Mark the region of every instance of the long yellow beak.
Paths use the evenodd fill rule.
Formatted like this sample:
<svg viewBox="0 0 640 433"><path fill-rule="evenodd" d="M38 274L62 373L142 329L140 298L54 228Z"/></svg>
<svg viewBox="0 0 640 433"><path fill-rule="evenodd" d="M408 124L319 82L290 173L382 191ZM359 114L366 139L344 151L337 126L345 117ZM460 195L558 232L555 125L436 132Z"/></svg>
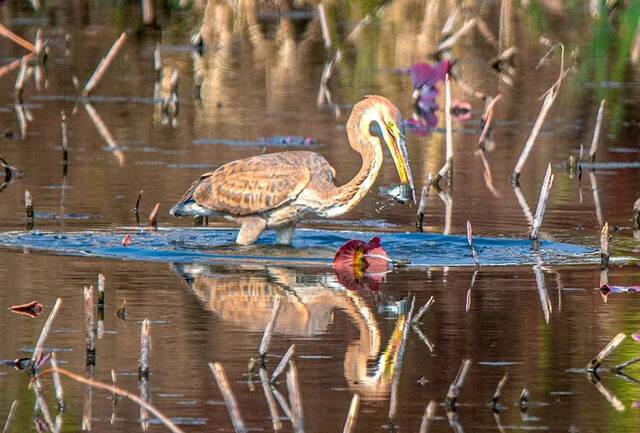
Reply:
<svg viewBox="0 0 640 433"><path fill-rule="evenodd" d="M405 144L404 136L393 122L389 122L386 126L387 132L390 137L386 142L393 159L397 171L400 179L401 183L407 184L411 187L414 203L415 201L415 191L412 174Z"/></svg>

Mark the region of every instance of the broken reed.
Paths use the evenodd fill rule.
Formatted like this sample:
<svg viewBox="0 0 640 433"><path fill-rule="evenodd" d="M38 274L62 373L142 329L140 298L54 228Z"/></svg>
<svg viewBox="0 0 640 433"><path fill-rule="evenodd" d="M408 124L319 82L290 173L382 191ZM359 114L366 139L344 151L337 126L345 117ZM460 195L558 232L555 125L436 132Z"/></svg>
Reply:
<svg viewBox="0 0 640 433"><path fill-rule="evenodd" d="M141 342L140 357L138 371L138 375L139 379L149 379L150 367L150 352L151 348L150 329L150 323L148 319L144 319L142 323L141 330Z"/></svg>
<svg viewBox="0 0 640 433"><path fill-rule="evenodd" d="M551 169L551 165L549 162L545 175L542 186L536 211L529 236L530 240L537 242L539 237L539 233L546 208L547 202L549 198L549 194L554 181L554 176Z"/></svg>
<svg viewBox="0 0 640 433"><path fill-rule="evenodd" d="M3 433L9 433L11 430L11 425L16 413L18 404L18 400L14 400L12 404L3 429Z"/></svg>
<svg viewBox="0 0 640 433"><path fill-rule="evenodd" d="M423 415L419 429L419 433L427 433L430 421L434 418L436 409L438 404L432 399L426 407Z"/></svg>
<svg viewBox="0 0 640 433"><path fill-rule="evenodd" d="M455 380L451 383L445 398L444 406L447 411L455 411L456 402L469 370L471 366L471 359L464 359L461 364Z"/></svg>
<svg viewBox="0 0 640 433"><path fill-rule="evenodd" d="M273 306L270 320L264 332L259 348L258 352L261 362L264 362L268 349L275 326L281 306L282 302L282 298L280 295L276 295Z"/></svg>
<svg viewBox="0 0 640 433"><path fill-rule="evenodd" d="M431 296L426 303L422 306L411 320L411 323L415 324L419 323L421 317L425 314L435 301L435 297Z"/></svg>
<svg viewBox="0 0 640 433"><path fill-rule="evenodd" d="M56 370L58 369L57 356L55 352L52 352L50 360L51 366L54 370L52 375L55 392L56 402L57 400L58 410L61 411L64 407L64 396L63 389L59 372Z"/></svg>
<svg viewBox="0 0 640 433"><path fill-rule="evenodd" d="M64 111L61 111L61 135L62 139L63 163L63 175L66 176L68 167L68 134L66 120L66 116Z"/></svg>
<svg viewBox="0 0 640 433"><path fill-rule="evenodd" d="M425 211L430 190L433 180L433 175L429 172L426 184L422 188L418 208L416 220L416 228L418 232L423 232L423 226Z"/></svg>
<svg viewBox="0 0 640 433"><path fill-rule="evenodd" d="M286 382L291 408L293 430L297 433L304 433L304 420L303 409L299 384L297 367L292 359L289 363L289 368L286 375Z"/></svg>
<svg viewBox="0 0 640 433"><path fill-rule="evenodd" d="M83 91L83 96L87 97L103 77L109 67L120 49L126 40L126 33L123 32L120 36L114 43L106 55L100 62L86 84Z"/></svg>
<svg viewBox="0 0 640 433"><path fill-rule="evenodd" d="M45 341L50 331L53 321L55 318L62 303L62 298L57 298L55 303L42 329L33 351L32 356L30 363L34 370L42 356Z"/></svg>
<svg viewBox="0 0 640 433"><path fill-rule="evenodd" d="M274 383L279 376L285 369L292 357L294 356L296 348L295 344L292 344L287 351L274 371L269 382Z"/></svg>
<svg viewBox="0 0 640 433"><path fill-rule="evenodd" d="M349 409L346 421L343 429L343 433L351 433L354 429L359 409L360 403L360 398L359 394L355 393L352 398Z"/></svg>
<svg viewBox="0 0 640 433"><path fill-rule="evenodd" d="M589 372L595 373L603 362L622 342L626 338L626 334L622 333L618 333L600 352L596 357L587 364L586 369Z"/></svg>
<svg viewBox="0 0 640 433"><path fill-rule="evenodd" d="M273 430L276 431L280 430L282 428L282 424L280 418L276 401L274 396L273 391L270 385L268 374L264 368L260 368L259 373L260 380L270 413L272 420Z"/></svg>
<svg viewBox="0 0 640 433"><path fill-rule="evenodd" d="M501 380L499 382L497 386L491 401L490 403L492 410L497 411L499 410L499 400L501 396L502 392L502 390L507 381L508 377L508 373L505 373Z"/></svg>
<svg viewBox="0 0 640 433"><path fill-rule="evenodd" d="M217 363L209 363L209 366L213 374L225 402L227 409L232 421L236 433L245 433L246 429L240 413L238 404L234 394L230 386L223 367L220 363L216 362Z"/></svg>
<svg viewBox="0 0 640 433"><path fill-rule="evenodd" d="M611 237L609 234L609 227L607 222L602 228L600 237L601 245L600 251L601 265L601 269L605 270L609 268L610 254L610 243Z"/></svg>
<svg viewBox="0 0 640 433"><path fill-rule="evenodd" d="M473 242L473 232L472 227L470 221L467 220L467 241L471 251L472 255L476 268L480 268L480 264L478 256L475 248Z"/></svg>
<svg viewBox="0 0 640 433"><path fill-rule="evenodd" d="M589 154L590 161L593 162L595 161L597 151L600 137L601 133L601 128L606 100L602 99L598 110L594 132L592 140L591 147Z"/></svg>
<svg viewBox="0 0 640 433"><path fill-rule="evenodd" d="M96 358L95 341L95 324L94 307L93 286L85 286L83 290L85 326L86 356L86 365L90 366L95 365Z"/></svg>

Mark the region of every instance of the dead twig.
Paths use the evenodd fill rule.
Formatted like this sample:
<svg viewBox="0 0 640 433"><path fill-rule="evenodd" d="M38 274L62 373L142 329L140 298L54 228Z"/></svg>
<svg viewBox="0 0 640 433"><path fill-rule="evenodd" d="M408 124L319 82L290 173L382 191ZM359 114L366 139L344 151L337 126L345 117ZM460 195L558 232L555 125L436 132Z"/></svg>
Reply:
<svg viewBox="0 0 640 433"><path fill-rule="evenodd" d="M263 362L266 356L273 332L275 327L282 302L282 298L279 294L275 298L270 320L265 330L259 347L258 354L260 357L261 362Z"/></svg>
<svg viewBox="0 0 640 433"><path fill-rule="evenodd" d="M600 352L596 357L587 364L586 369L589 372L596 373L598 369L602 363L622 342L626 338L626 334L622 333L618 333Z"/></svg>
<svg viewBox="0 0 640 433"><path fill-rule="evenodd" d="M554 176L551 169L551 165L549 162L544 178L534 219L532 224L529 236L530 240L537 242L539 237L539 233L546 208L547 202L549 198L549 194L554 181Z"/></svg>
<svg viewBox="0 0 640 433"><path fill-rule="evenodd" d="M44 344L49 333L53 322L57 314L59 309L62 304L62 299L58 297L42 329L39 337L33 351L31 359L31 365L33 366L37 365L42 355Z"/></svg>
<svg viewBox="0 0 640 433"><path fill-rule="evenodd" d="M492 410L497 411L499 410L499 400L501 396L502 390L507 381L508 377L508 373L505 373L501 380L499 382L497 386L493 396L490 403Z"/></svg>
<svg viewBox="0 0 640 433"><path fill-rule="evenodd" d="M220 363L216 362L217 363L209 363L209 366L214 376L225 402L227 409L232 421L236 433L245 433L246 429L240 413L238 404L234 394L230 386L223 367Z"/></svg>
<svg viewBox="0 0 640 433"><path fill-rule="evenodd" d="M592 140L591 147L589 154L590 161L593 162L595 161L597 151L600 137L601 133L601 128L603 119L604 111L606 100L602 99L598 110L594 132Z"/></svg>
<svg viewBox="0 0 640 433"><path fill-rule="evenodd" d="M83 96L86 98L97 85L104 75L120 49L126 40L126 33L123 32L120 36L114 43L106 55L100 62L86 84L83 91Z"/></svg>
<svg viewBox="0 0 640 433"><path fill-rule="evenodd" d="M448 390L445 400L445 407L447 411L455 411L456 402L469 370L471 366L471 359L464 359L461 364L459 370L455 379L451 384Z"/></svg>
<svg viewBox="0 0 640 433"><path fill-rule="evenodd" d="M289 360L294 356L296 348L295 344L292 344L287 351L280 361L279 365L275 369L270 379L270 383L274 383L279 376L285 369L288 364Z"/></svg>

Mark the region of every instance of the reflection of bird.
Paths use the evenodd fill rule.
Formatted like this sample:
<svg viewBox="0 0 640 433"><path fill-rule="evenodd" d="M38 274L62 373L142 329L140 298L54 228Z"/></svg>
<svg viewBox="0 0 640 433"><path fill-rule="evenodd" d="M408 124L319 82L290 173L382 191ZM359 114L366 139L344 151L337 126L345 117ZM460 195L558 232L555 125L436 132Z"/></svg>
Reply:
<svg viewBox="0 0 640 433"><path fill-rule="evenodd" d="M381 168L383 157L383 143L389 148L401 181L413 186L403 135L398 128L403 122L399 109L388 99L378 96L369 96L355 105L347 123L347 134L352 148L361 155L363 164L356 176L345 185L338 187L334 184L335 171L323 157L313 152L294 151L261 155L227 163L213 172L207 173L194 182L178 203L169 212L175 216L202 216L217 215L242 225L236 242L244 245L254 243L266 228L276 229L277 243L290 244L296 224L308 213L314 213L319 216L329 218L344 214L354 207L371 188Z"/></svg>
<svg viewBox="0 0 640 433"><path fill-rule="evenodd" d="M350 343L346 350L344 360L344 375L348 385L367 399L385 398L389 393L393 369L400 352L400 340L406 321L400 316L385 348L382 347L381 334L375 315L359 291L346 290L339 284L333 274L301 268L297 269L280 267L263 268L249 265L238 268L226 268L222 266L184 265L173 265L174 270L181 276L206 309L212 311L223 320L260 334L270 321L271 311L277 294L284 297L274 329L276 334L298 337L315 337L328 332L336 310L345 312L350 320L359 330L359 338Z"/></svg>

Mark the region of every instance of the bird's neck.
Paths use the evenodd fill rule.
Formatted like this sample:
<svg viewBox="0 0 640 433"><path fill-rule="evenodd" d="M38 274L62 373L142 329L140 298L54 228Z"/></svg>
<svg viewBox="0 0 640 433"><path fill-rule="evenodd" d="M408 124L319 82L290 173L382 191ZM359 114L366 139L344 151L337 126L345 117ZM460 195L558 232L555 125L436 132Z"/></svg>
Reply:
<svg viewBox="0 0 640 433"><path fill-rule="evenodd" d="M375 181L380 171L382 164L383 156L380 139L372 135L369 131L369 127L372 121L377 121L373 110L366 110L356 117L352 115L347 124L347 132L349 140L352 146L360 155L362 159L362 165L355 177L346 184L338 188L336 204L326 213L328 217L341 215L349 211L358 204L370 189Z"/></svg>

